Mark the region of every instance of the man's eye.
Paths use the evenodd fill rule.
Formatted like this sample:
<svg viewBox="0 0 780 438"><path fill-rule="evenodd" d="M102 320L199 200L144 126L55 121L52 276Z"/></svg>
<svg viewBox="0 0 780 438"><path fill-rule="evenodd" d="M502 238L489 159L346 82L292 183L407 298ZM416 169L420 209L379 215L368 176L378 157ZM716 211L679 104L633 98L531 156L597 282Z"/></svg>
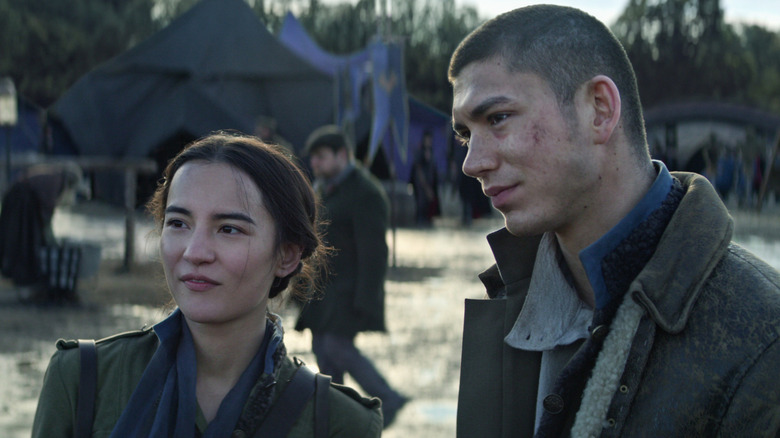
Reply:
<svg viewBox="0 0 780 438"><path fill-rule="evenodd" d="M489 116L488 118L488 122L489 122L491 126L493 126L500 123L506 119L507 117L508 119L508 114L504 113L497 113L499 114L494 114Z"/></svg>
<svg viewBox="0 0 780 438"><path fill-rule="evenodd" d="M456 141L458 141L461 145L467 147L469 143L470 136L470 132L466 130L461 130L459 131L455 131L455 135Z"/></svg>

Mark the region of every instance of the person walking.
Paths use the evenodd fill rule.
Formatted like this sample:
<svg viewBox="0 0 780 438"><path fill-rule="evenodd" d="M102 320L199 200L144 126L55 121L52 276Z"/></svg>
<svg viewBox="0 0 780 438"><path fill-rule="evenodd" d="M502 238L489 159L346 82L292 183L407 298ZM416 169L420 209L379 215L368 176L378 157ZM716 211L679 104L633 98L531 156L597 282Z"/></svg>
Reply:
<svg viewBox="0 0 780 438"><path fill-rule="evenodd" d="M490 299L466 301L457 422L458 437L620 437L695 437L732 436L775 437L780 429L780 382L776 376L780 357L780 273L732 241L733 221L709 180L695 173L669 172L662 162L650 159L635 73L620 43L603 23L578 9L537 4L507 12L483 24L464 39L451 57L448 77L453 86L453 128L468 149L462 172L479 180L486 195L503 215L506 227L487 236L497 263L481 275Z"/></svg>
<svg viewBox="0 0 780 438"><path fill-rule="evenodd" d="M385 294L384 285L388 262L388 249L386 240L389 218L389 202L381 184L354 160L353 149L346 136L337 126L327 125L316 129L308 138L305 148L315 180L314 186L322 201L323 222L327 227L324 233L326 242L333 250L328 265L328 273L321 299L307 302L301 310L295 330L311 329L313 349L321 373L332 376L334 382L343 383L345 373L349 373L366 392L381 399L385 428L393 423L397 413L408 399L392 388L367 357L356 348L354 341L358 332L373 331L385 331Z"/></svg>

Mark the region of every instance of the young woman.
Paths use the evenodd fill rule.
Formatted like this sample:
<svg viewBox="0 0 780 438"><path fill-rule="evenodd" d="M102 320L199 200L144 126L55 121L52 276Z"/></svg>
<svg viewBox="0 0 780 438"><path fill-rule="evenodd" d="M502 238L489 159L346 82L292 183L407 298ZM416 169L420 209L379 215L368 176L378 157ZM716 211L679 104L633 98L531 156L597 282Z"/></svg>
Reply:
<svg viewBox="0 0 780 438"><path fill-rule="evenodd" d="M92 437L208 437L253 436L310 437L325 430L328 437L380 437L383 423L378 400L362 398L353 390L337 385L317 385L306 369L286 356L280 319L267 311L268 300L280 295L295 277L293 294L309 292L324 250L317 229L317 206L312 188L300 168L282 152L252 137L219 133L194 142L173 159L164 171L164 177L148 206L160 229L160 250L167 283L177 307L168 318L148 330L132 332L97 341L97 385L91 427ZM79 400L81 360L77 341L59 342L46 374L33 427L33 437L71 437L85 414L78 411Z"/></svg>

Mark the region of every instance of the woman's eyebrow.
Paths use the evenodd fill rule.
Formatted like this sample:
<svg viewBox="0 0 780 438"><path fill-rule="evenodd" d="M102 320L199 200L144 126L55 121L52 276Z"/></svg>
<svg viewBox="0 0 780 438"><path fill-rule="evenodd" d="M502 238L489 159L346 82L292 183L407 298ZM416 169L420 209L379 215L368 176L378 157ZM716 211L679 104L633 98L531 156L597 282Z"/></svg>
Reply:
<svg viewBox="0 0 780 438"><path fill-rule="evenodd" d="M244 213L240 212L226 212L224 213L217 213L211 216L214 220L236 220L246 222L256 226L256 222L248 215ZM181 214L187 216L192 216L191 211L183 207L178 206L174 205L171 205L166 208L165 213L168 214L172 213Z"/></svg>
<svg viewBox="0 0 780 438"><path fill-rule="evenodd" d="M218 220L237 220L246 222L255 225L255 221L248 215L244 213L238 212L229 212L227 213L218 213L212 216Z"/></svg>
<svg viewBox="0 0 780 438"><path fill-rule="evenodd" d="M185 215L189 216L191 213L188 209L174 205L169 205L165 210L165 214L174 213Z"/></svg>

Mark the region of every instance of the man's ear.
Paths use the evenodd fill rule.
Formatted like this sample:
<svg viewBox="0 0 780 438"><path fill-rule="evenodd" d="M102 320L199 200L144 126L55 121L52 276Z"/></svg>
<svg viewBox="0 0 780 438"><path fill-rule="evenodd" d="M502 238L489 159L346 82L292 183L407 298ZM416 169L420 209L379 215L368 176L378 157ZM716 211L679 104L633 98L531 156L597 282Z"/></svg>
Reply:
<svg viewBox="0 0 780 438"><path fill-rule="evenodd" d="M621 101L619 91L616 85L609 77L602 75L597 75L588 82L587 91L588 102L593 108L592 130L594 137L594 143L599 144L604 144L608 142L612 135L620 120L621 112Z"/></svg>
<svg viewBox="0 0 780 438"><path fill-rule="evenodd" d="M346 147L342 147L335 152L340 162L345 163L349 163L350 159L350 152Z"/></svg>
<svg viewBox="0 0 780 438"><path fill-rule="evenodd" d="M300 262L302 253L302 248L298 245L290 243L284 243L281 247L281 252L278 265L275 274L278 277L283 278L295 270Z"/></svg>

